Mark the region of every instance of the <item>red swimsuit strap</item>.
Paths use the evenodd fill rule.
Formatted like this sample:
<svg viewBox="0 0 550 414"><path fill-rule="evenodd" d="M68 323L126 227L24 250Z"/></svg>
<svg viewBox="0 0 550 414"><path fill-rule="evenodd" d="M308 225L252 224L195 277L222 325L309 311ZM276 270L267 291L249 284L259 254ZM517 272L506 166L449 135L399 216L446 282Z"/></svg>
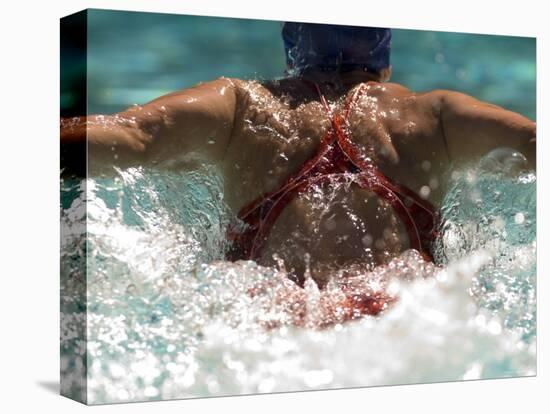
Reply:
<svg viewBox="0 0 550 414"><path fill-rule="evenodd" d="M391 181L381 173L371 161L360 156L360 151L349 137L348 119L352 106L364 92L366 86L362 84L346 102L342 115L337 113L332 114L329 105L316 82L314 85L332 127L323 138L317 153L304 164L298 173L288 178L280 188L265 194L242 208L238 216L247 226L244 230L231 227L228 232L228 239L234 243L227 257L232 260L245 259L257 259L264 243L273 224L287 204L298 195L304 192L312 185L348 181L350 172L356 171L357 183L363 188L371 190L389 203L402 220L408 232L411 246L430 258L429 243L435 236L434 230L437 216L432 205L407 188Z"/></svg>
<svg viewBox="0 0 550 414"><path fill-rule="evenodd" d="M239 218L244 219L268 201L276 199L293 185L304 179L319 163L333 148L331 146L337 139L337 135L330 129L321 141L320 146L316 154L306 162L296 174L290 177L277 189L267 193L242 208L239 213ZM320 97L322 104L327 111L329 120L333 125L328 103L316 83L312 83L316 89ZM356 93L346 104L345 110L347 115L352 103L358 95ZM325 170L337 170L331 165L325 166ZM347 167L343 172L350 171ZM330 172L324 171L325 174Z"/></svg>
<svg viewBox="0 0 550 414"><path fill-rule="evenodd" d="M394 182L383 174L370 159L361 157L359 150L350 138L348 120L351 107L351 103L355 103L365 91L367 84L362 84L355 91L349 103L345 108L341 117L338 113L331 117L329 105L321 92L319 86L315 84L316 89L321 97L321 101L327 114L330 118L337 137L337 142L341 150L352 163L360 170L358 184L363 188L372 190L383 199L388 201L403 222L407 230L411 246L431 259L431 255L429 251L429 244L436 236L435 229L438 218L433 205L420 197L414 192L406 187Z"/></svg>

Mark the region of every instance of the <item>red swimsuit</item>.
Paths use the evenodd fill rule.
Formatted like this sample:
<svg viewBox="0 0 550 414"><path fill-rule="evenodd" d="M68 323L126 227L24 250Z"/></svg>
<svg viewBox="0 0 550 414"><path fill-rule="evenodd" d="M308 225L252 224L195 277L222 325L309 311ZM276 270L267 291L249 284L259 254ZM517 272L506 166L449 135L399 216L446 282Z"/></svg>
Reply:
<svg viewBox="0 0 550 414"><path fill-rule="evenodd" d="M389 203L405 225L409 237L411 248L418 250L427 260L433 260L430 250L430 245L437 235L438 215L433 205L419 197L415 192L389 179L368 159L361 157L360 151L350 138L348 119L352 106L365 91L365 84L361 85L346 103L343 113L331 114L330 108L318 85L315 84L321 102L330 120L332 127L322 140L318 152L304 164L298 173L288 179L280 188L265 194L241 209L238 216L246 225L244 229L237 226L229 227L228 238L233 243L227 255L228 260L255 260L260 257L262 248L275 221L287 204L298 195L305 192L313 185L347 181L351 172L355 175L355 182L362 188L372 191Z"/></svg>

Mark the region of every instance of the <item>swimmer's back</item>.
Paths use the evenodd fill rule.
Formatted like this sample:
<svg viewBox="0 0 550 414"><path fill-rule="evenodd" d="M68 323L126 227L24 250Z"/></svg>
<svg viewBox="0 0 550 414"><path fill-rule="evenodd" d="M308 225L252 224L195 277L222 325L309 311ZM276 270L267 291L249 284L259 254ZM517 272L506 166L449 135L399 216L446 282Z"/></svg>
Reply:
<svg viewBox="0 0 550 414"><path fill-rule="evenodd" d="M261 84L254 81L235 81L236 91L236 110L232 133L223 161L224 175L229 189L226 193L228 203L236 211L244 205L265 193L276 188L298 170L317 150L322 138L330 127L330 122L319 100L319 96L313 84L297 77ZM446 164L444 144L440 136L433 134L433 124L437 122L437 107L430 112L418 109L420 96L397 84L368 82L366 86L366 93L353 106L349 117L350 137L360 148L363 155L372 159L387 176L417 190L436 178ZM344 103L360 84L347 90L327 82L318 84L334 111L342 110ZM439 190L427 196L438 202Z"/></svg>

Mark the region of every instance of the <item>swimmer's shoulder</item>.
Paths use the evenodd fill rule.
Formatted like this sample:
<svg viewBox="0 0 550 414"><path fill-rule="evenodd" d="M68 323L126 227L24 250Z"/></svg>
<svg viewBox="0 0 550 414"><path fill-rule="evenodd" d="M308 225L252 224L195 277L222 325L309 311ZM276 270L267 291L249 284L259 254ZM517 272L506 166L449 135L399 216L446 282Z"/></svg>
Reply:
<svg viewBox="0 0 550 414"><path fill-rule="evenodd" d="M247 80L236 78L221 77L207 83L213 87L228 87L233 90L238 104L249 104L251 100L263 100L267 98L272 98L281 95L279 84L275 81Z"/></svg>
<svg viewBox="0 0 550 414"><path fill-rule="evenodd" d="M377 98L377 103L383 107L405 110L410 114L419 113L425 113L429 112L432 115L438 115L440 111L441 101L448 91L440 90L434 90L419 92L414 91L398 83L386 82L382 83L376 82L366 82L366 87L367 91L366 95Z"/></svg>
<svg viewBox="0 0 550 414"><path fill-rule="evenodd" d="M189 87L163 96L164 97L174 97L192 95L196 95L198 96L214 92L221 96L225 96L229 99L235 97L237 102L242 100L252 94L262 93L266 93L267 91L260 82L253 80L245 80L237 78L223 76L218 78L203 82L199 82Z"/></svg>
<svg viewBox="0 0 550 414"><path fill-rule="evenodd" d="M361 84L357 87L365 88L367 95L375 97L385 99L383 98L392 99L397 98L399 99L417 95L412 91L408 88L400 84L391 82L382 82L370 81Z"/></svg>

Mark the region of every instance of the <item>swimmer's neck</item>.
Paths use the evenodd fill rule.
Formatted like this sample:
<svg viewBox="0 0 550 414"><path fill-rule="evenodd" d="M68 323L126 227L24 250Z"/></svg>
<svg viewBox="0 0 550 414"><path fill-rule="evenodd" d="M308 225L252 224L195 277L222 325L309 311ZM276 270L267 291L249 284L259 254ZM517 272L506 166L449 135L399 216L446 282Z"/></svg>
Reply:
<svg viewBox="0 0 550 414"><path fill-rule="evenodd" d="M326 82L335 84L347 90L348 90L361 83L365 83L370 81L379 82L383 82L389 80L389 74L385 72L381 74L369 72L360 69L357 69L345 72L332 72L311 70L302 74L301 77L311 81L321 83Z"/></svg>

